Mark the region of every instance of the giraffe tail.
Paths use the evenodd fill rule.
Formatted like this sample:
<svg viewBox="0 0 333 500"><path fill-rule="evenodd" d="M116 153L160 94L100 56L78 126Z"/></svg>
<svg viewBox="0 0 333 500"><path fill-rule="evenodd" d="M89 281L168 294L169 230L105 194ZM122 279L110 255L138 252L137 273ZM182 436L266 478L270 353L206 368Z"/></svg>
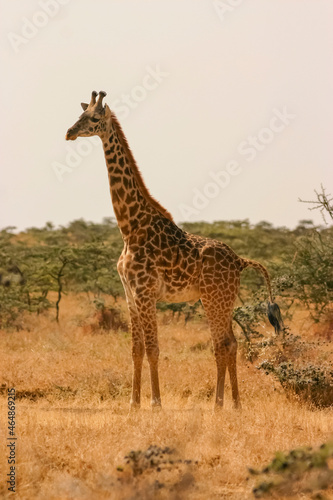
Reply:
<svg viewBox="0 0 333 500"><path fill-rule="evenodd" d="M256 261L248 259L242 259L242 270L249 267L259 270L263 275L265 279L266 285L268 290L269 298L267 312L268 318L271 324L274 328L277 335L284 329L284 325L280 309L277 303L275 303L272 295L272 291L270 278L267 269L263 265Z"/></svg>

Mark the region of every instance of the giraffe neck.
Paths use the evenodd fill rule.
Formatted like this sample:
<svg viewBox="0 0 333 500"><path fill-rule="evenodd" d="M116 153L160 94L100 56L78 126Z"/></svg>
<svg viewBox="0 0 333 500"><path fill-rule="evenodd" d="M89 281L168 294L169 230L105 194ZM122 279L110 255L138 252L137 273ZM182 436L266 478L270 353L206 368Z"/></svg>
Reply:
<svg viewBox="0 0 333 500"><path fill-rule="evenodd" d="M109 180L111 197L118 225L124 239L134 232L154 214L158 214L158 211L149 202L145 197L137 177L140 173L135 175L138 170L130 150L120 128L119 124L111 120L108 129L101 135L104 151Z"/></svg>

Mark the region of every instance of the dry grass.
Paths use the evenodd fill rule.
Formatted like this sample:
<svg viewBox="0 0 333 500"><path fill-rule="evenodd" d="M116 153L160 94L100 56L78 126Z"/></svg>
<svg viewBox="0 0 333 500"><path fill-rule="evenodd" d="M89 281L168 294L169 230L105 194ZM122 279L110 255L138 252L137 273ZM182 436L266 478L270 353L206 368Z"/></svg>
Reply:
<svg viewBox="0 0 333 500"><path fill-rule="evenodd" d="M150 393L147 362L144 366L142 410L133 414L127 413L131 381L130 338L128 334L103 332L99 329L87 327L93 314L92 306L85 297L65 297L61 313L61 322L58 326L48 314L38 317L26 317L25 330L13 333L0 331L1 369L0 385L14 386L19 397L16 402L18 446L18 489L17 498L24 499L203 499L223 498L244 500L252 497L253 479L249 477L247 467L260 468L271 459L275 451L306 445L317 445L333 437L332 410L312 410L286 398L279 384L239 356L239 376L243 410L239 412L231 408L230 388L227 384L225 409L217 414L213 414L213 392L215 380L214 359L208 344L209 334L206 323L169 323L161 319L159 338L161 351L160 372L163 410L155 414L149 408ZM159 470L155 467L135 477L123 457L132 450L146 449L152 444L176 449L178 459L182 460ZM0 497L8 498L5 484L7 468L5 447L2 443L0 454ZM0 399L1 435L6 436L7 399L4 389ZM327 346L317 356L328 360L331 352ZM304 339L315 340L313 333L305 327ZM315 498L309 493L296 498ZM183 463L186 459L193 460L190 464ZM197 345L204 348L190 348Z"/></svg>

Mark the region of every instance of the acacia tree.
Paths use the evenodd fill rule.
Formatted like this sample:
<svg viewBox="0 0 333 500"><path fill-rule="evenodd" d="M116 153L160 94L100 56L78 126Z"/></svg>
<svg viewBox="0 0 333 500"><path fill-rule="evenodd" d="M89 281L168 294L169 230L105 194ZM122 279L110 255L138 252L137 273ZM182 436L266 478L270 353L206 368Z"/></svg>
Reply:
<svg viewBox="0 0 333 500"><path fill-rule="evenodd" d="M93 293L96 298L102 294L111 295L115 300L121 295L123 295L123 288L117 270L117 262L120 250L112 245L108 245L98 241L89 243L76 247L74 251L74 257L71 262L68 271L68 286L75 291L80 292L80 291Z"/></svg>
<svg viewBox="0 0 333 500"><path fill-rule="evenodd" d="M313 320L317 322L330 310L333 299L333 226L329 227L327 220L333 220L333 200L331 195L326 194L325 188L321 187L321 192L315 191L317 199L313 201L306 201L305 203L311 204L310 210L318 209L321 213L326 226L324 229L314 227L310 234L300 237L296 246L296 253L294 258L293 267L294 280L296 293L298 297L307 308Z"/></svg>
<svg viewBox="0 0 333 500"><path fill-rule="evenodd" d="M333 220L333 198L331 194L327 194L325 189L321 184L321 191L319 192L315 190L316 200L308 201L299 199L300 202L309 204L311 205L310 210L320 210L324 223L328 226L327 217Z"/></svg>
<svg viewBox="0 0 333 500"><path fill-rule="evenodd" d="M48 225L43 229L39 230L34 228L29 229L27 233L29 244L16 237L12 228L7 228L0 232L0 326L5 327L18 326L17 320L23 311L35 312L39 315L44 309L55 308L57 321L59 320L61 299L64 293L70 291L77 292L84 291L98 296L102 293L112 295L115 299L123 293L121 284L117 273L116 266L117 259L120 252L118 240L105 244L100 238L95 235L102 230L94 227L90 228L86 237L91 242L85 243L72 243L73 231L69 235ZM75 225L76 230L74 237L77 242L77 226L81 231L83 223ZM51 300L50 292L57 292L56 300ZM104 233L109 224L102 225Z"/></svg>

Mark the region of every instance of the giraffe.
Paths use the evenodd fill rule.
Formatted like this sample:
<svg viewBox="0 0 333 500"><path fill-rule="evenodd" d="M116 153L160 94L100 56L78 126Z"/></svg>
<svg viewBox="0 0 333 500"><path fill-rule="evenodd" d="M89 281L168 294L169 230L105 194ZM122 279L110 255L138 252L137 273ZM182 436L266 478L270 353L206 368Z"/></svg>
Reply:
<svg viewBox="0 0 333 500"><path fill-rule="evenodd" d="M140 408L141 380L143 360L146 352L149 365L151 386L151 407L161 407L158 367L159 349L157 330L156 305L158 301L175 302L196 301L200 299L207 316L213 343L217 372L215 408L223 407L225 377L227 368L230 378L234 407L241 407L237 378L236 363L237 344L232 327L232 315L234 303L240 286L240 274L247 267L255 268L263 274L267 285L269 297L268 308L268 318L278 333L283 325L278 305L273 300L269 275L265 267L255 261L240 257L227 245L219 241L190 234L178 227L170 214L148 191L119 122L107 104L103 105L103 99L107 93L93 91L89 105L81 102L83 112L76 123L67 131L66 140L74 140L78 137L99 136L103 145L113 207L124 245L117 267L124 289L130 316L133 372L130 408Z"/></svg>

